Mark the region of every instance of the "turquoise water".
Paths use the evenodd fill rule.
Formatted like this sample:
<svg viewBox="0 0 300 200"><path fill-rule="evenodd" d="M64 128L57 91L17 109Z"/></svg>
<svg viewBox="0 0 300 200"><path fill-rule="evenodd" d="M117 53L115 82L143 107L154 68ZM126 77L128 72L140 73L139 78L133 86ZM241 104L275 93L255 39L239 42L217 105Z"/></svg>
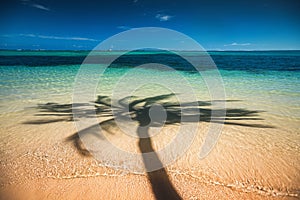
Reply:
<svg viewBox="0 0 300 200"><path fill-rule="evenodd" d="M209 52L214 61L219 69L223 79L227 98L232 99L241 100L249 104L255 105L258 109L263 108L269 112L294 118L300 118L300 51L261 51L256 52ZM14 112L39 103L52 102L70 102L72 99L74 80L82 62L89 52L84 51L0 51L0 107L1 113ZM174 63L173 58L162 53L150 52L134 52L129 54L128 58L122 60L106 71L99 84L97 92L108 95L112 92L117 81L141 60L150 60L154 57L159 61L163 61L167 63ZM195 89L199 98L205 100L209 99L209 92L199 74L194 73L191 69L174 64L176 71L181 75L187 79ZM142 79L148 76L158 76L172 78L174 72L159 72L153 68L148 70L137 70L134 79ZM97 56L108 57L112 55L118 55L122 52L93 52L92 56ZM191 58L203 54L200 52L183 52L184 55ZM96 73L101 64L92 63L90 67L92 71ZM148 92L150 93L158 92L153 89ZM175 85L178 84L178 80L173 80Z"/></svg>

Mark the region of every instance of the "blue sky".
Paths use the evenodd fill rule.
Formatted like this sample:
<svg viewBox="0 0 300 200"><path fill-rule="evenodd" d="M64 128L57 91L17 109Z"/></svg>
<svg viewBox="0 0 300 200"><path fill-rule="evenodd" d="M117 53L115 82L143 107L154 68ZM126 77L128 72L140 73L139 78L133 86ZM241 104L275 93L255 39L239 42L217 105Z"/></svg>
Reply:
<svg viewBox="0 0 300 200"><path fill-rule="evenodd" d="M81 0L76 1L66 0L59 1L43 0L2 0L0 8L0 49L68 49L72 50L91 49L106 38L125 30L141 27L162 27L172 29L183 33L198 41L206 50L265 50L300 49L300 0L257 0L247 1L193 0L108 0L93 1Z"/></svg>

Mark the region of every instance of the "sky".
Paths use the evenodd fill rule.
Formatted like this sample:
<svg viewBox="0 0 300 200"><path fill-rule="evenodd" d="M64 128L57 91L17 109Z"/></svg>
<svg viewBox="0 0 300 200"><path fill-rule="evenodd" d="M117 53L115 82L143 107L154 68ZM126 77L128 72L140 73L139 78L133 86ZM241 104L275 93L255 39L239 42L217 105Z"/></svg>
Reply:
<svg viewBox="0 0 300 200"><path fill-rule="evenodd" d="M106 0L92 1L82 0L63 0L59 1L49 0L2 0L0 4L0 49L40 49L63 50L88 50L92 49L104 40L123 31L143 27L159 27L166 28L181 32L194 39L207 50L300 50L300 0L250 0L246 1L240 0L135 0Z"/></svg>

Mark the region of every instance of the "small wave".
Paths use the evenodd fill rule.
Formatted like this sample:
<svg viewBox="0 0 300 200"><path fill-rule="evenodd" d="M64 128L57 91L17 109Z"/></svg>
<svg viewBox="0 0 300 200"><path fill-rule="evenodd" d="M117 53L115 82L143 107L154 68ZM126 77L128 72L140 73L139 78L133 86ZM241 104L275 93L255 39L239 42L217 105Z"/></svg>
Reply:
<svg viewBox="0 0 300 200"><path fill-rule="evenodd" d="M298 191L294 192L288 192L290 191L285 192L278 189L274 189L273 187L247 183L245 182L241 182L235 181L235 183L227 183L219 181L208 179L208 180L204 178L197 176L187 172L183 172L178 170L170 170L168 171L172 174L187 176L197 180L203 183L211 185L227 187L228 188L240 191L249 193L254 192L261 195L272 196L280 196L299 197L299 195L300 195Z"/></svg>

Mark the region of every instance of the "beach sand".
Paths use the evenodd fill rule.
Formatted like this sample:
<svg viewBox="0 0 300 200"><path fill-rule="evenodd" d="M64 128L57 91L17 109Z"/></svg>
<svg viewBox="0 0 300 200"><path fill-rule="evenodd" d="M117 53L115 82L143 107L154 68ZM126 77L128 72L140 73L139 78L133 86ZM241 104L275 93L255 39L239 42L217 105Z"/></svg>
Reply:
<svg viewBox="0 0 300 200"><path fill-rule="evenodd" d="M136 174L110 167L106 167L91 156L81 154L71 141L65 140L76 132L74 123L64 116L36 116L41 113L37 108L29 108L22 111L3 114L0 118L1 123L0 146L1 167L0 192L1 199L156 199L152 189L153 185L150 181L148 174ZM205 122L198 122L200 127L199 132L187 153L175 162L165 168L169 180L179 195L184 199L299 199L300 191L300 135L294 133L299 133L299 122L297 118L286 119L266 113L261 113L259 117L265 120L257 122L239 120L238 123L261 124L269 128L259 127L243 126L235 124L225 124L222 134L216 146L207 157L201 160L198 158L199 148L203 142L209 123ZM162 136L158 135L152 139L152 143L156 150L162 148L170 138L163 140L165 133L175 133L178 128L178 125L169 125L162 128ZM116 144L120 144L122 148L137 149L137 143L126 144L126 138L121 136L122 132L114 127L114 134L109 137Z"/></svg>

